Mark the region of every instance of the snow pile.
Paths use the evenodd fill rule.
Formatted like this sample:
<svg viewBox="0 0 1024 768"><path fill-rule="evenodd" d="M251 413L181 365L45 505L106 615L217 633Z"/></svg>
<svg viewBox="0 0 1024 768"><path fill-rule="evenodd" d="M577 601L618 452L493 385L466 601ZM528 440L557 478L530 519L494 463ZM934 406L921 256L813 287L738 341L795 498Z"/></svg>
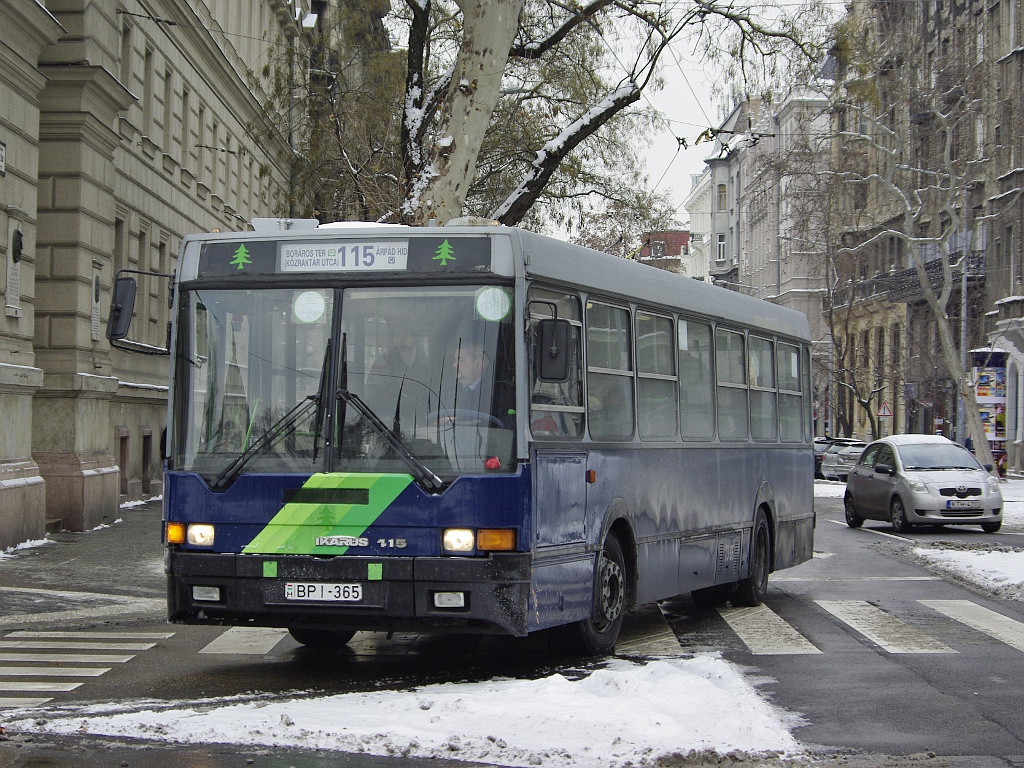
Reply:
<svg viewBox="0 0 1024 768"><path fill-rule="evenodd" d="M536 680L497 679L475 683L445 683L404 691L353 693L326 697L264 698L251 701L149 702L115 714L104 708L56 708L49 719L32 718L18 723L18 730L144 738L184 743L228 743L274 747L295 747L389 756L456 759L508 766L540 766L563 768L608 768L649 765L661 756L697 752L796 755L801 749L789 731L798 721L765 702L737 668L714 655L702 655L695 658L656 660L645 663L611 660L604 667L575 679L558 673Z"/></svg>

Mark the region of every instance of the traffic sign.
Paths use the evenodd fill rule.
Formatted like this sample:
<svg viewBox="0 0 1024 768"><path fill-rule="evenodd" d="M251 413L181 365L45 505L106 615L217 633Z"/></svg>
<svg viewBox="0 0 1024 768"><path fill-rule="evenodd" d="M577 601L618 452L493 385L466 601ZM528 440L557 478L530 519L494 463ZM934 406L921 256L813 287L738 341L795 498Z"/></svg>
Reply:
<svg viewBox="0 0 1024 768"><path fill-rule="evenodd" d="M877 413L877 418L892 418L892 413L887 403L883 402Z"/></svg>

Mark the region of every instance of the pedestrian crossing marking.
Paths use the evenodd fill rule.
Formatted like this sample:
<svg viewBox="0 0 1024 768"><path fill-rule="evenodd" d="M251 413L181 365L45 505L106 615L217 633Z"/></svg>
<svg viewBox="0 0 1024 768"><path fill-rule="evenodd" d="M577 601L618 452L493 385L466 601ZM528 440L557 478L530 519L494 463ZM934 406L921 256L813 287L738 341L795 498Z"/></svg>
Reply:
<svg viewBox="0 0 1024 768"><path fill-rule="evenodd" d="M923 654L958 653L953 649L865 601L839 601L815 600L816 604L889 653L900 654Z"/></svg>
<svg viewBox="0 0 1024 768"><path fill-rule="evenodd" d="M643 656L676 657L683 655L683 649L658 603L641 607L630 613L630 621L623 626L623 630L615 646L615 655L620 656Z"/></svg>
<svg viewBox="0 0 1024 768"><path fill-rule="evenodd" d="M0 662L43 662L66 663L125 663L135 658L135 654L127 655L98 654L17 653L0 652Z"/></svg>
<svg viewBox="0 0 1024 768"><path fill-rule="evenodd" d="M81 664L123 664L135 658L137 654L123 651L144 651L153 648L160 641L174 636L175 632L73 631L37 631L20 630L6 633L0 642L0 692L60 693L73 691L83 685L82 681L69 682L67 678L98 678L110 670L111 666L73 666ZM0 710L15 708L40 706L52 701L52 697L22 696L0 696ZM28 681L17 679L25 677L52 678ZM97 651L119 651L122 653L98 653Z"/></svg>
<svg viewBox="0 0 1024 768"><path fill-rule="evenodd" d="M28 682L12 681L0 681L0 691L10 692L23 691L48 692L69 692L79 687L84 683L78 682L72 683L32 681Z"/></svg>
<svg viewBox="0 0 1024 768"><path fill-rule="evenodd" d="M41 650L51 649L60 650L115 651L119 650L126 651L145 651L154 647L157 643L113 643L79 642L59 640L5 640L0 640L0 650L24 649Z"/></svg>
<svg viewBox="0 0 1024 768"><path fill-rule="evenodd" d="M801 655L818 654L822 652L789 624L765 605L755 607L733 608L719 607L718 612L754 655Z"/></svg>
<svg viewBox="0 0 1024 768"><path fill-rule="evenodd" d="M9 676L42 676L65 677L97 677L109 672L110 668L98 668L94 667L86 668L43 667L27 666L2 666L0 670L0 675Z"/></svg>
<svg viewBox="0 0 1024 768"><path fill-rule="evenodd" d="M233 627L224 632L202 649L198 653L208 654L263 655L270 652L287 634L287 630L274 628L250 627Z"/></svg>
<svg viewBox="0 0 1024 768"><path fill-rule="evenodd" d="M38 631L20 630L10 632L5 635L6 638L62 639L69 638L80 640L115 640L119 639L130 640L158 640L172 638L175 632L94 632L88 631L84 632L64 631Z"/></svg>
<svg viewBox="0 0 1024 768"><path fill-rule="evenodd" d="M1024 651L1024 623L1012 619L968 600L919 600L918 602L983 633L1020 651Z"/></svg>

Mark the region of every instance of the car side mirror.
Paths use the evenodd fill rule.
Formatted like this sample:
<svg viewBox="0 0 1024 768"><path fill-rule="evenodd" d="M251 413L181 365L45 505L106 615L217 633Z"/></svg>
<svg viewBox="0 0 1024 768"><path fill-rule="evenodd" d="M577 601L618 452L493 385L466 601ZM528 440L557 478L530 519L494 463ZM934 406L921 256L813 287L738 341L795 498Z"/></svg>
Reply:
<svg viewBox="0 0 1024 768"><path fill-rule="evenodd" d="M991 464L986 464L985 463L984 468L986 471L991 473L993 469L993 465Z"/></svg>
<svg viewBox="0 0 1024 768"><path fill-rule="evenodd" d="M890 475L890 476L895 474L895 467L892 465L883 463L879 463L874 466L875 472L883 474Z"/></svg>

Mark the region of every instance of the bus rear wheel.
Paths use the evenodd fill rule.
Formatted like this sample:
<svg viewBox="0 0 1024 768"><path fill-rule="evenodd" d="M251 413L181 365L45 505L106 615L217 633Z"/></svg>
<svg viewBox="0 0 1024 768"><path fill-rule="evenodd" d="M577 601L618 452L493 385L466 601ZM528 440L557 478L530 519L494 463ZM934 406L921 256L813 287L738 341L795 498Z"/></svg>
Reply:
<svg viewBox="0 0 1024 768"><path fill-rule="evenodd" d="M354 635L356 631L344 630L315 629L303 627L291 627L288 631L295 641L305 646L320 650L336 650L346 645Z"/></svg>
<svg viewBox="0 0 1024 768"><path fill-rule="evenodd" d="M591 617L568 627L569 639L573 647L586 655L603 655L612 653L622 625L627 606L627 569L621 545L617 537L611 533L607 538L599 555L594 581L594 591Z"/></svg>
<svg viewBox="0 0 1024 768"><path fill-rule="evenodd" d="M767 518L760 508L756 513L752 534L747 577L738 582L737 589L730 599L734 606L751 607L760 605L767 592L769 575L771 568L771 541Z"/></svg>

